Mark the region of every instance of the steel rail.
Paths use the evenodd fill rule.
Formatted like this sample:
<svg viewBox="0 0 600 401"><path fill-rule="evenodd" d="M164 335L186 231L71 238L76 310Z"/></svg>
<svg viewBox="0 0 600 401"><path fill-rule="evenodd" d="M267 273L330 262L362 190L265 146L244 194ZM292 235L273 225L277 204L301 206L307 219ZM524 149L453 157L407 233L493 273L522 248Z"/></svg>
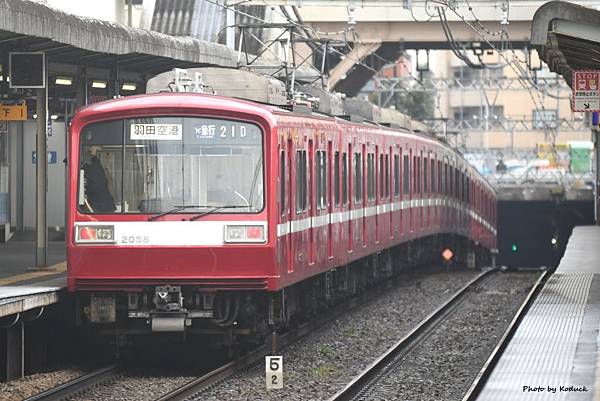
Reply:
<svg viewBox="0 0 600 401"><path fill-rule="evenodd" d="M23 401L57 401L76 394L113 377L123 370L123 365L116 363L81 376L40 393L26 399Z"/></svg>
<svg viewBox="0 0 600 401"><path fill-rule="evenodd" d="M471 386L461 401L475 401L484 387L488 379L495 368L499 360L515 333L519 325L536 298L537 295L541 290L548 277L552 274L547 269L539 278L534 285L523 303L517 312L501 338L499 342L482 368L473 382Z"/></svg>
<svg viewBox="0 0 600 401"><path fill-rule="evenodd" d="M247 354L212 371L160 397L155 401L183 401L206 390L213 385L232 376L238 372L261 361L265 356L272 355L276 350L289 345L356 308L374 300L381 296L382 292L376 290L388 290L394 288L395 279L375 287L360 295L333 307L328 314L311 321L306 322L283 334L271 338L271 342L261 346Z"/></svg>
<svg viewBox="0 0 600 401"><path fill-rule="evenodd" d="M480 283L492 273L499 271L497 267L486 271L480 274L457 291L447 301L421 321L417 326L396 343L345 386L328 401L338 401L349 400L356 396L385 366L397 356L406 351L415 344L432 328L436 326L452 308L458 304L471 289L475 285Z"/></svg>

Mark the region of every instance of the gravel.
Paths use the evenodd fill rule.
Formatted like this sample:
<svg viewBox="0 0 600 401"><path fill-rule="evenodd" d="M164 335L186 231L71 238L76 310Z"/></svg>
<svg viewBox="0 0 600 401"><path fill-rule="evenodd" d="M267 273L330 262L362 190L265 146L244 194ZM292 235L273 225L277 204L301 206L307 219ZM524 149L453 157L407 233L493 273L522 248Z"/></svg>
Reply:
<svg viewBox="0 0 600 401"><path fill-rule="evenodd" d="M32 396L46 390L73 379L83 374L83 371L75 369L64 369L51 372L34 374L23 378L4 383L0 383L0 398L4 401L18 401Z"/></svg>
<svg viewBox="0 0 600 401"><path fill-rule="evenodd" d="M414 348L382 375L381 379L354 399L369 400L390 400L449 401L462 399L503 334L506 328L525 299L532 285L540 275L529 273L496 274L480 286L478 292L472 292L457 308L453 314L430 333L423 343Z"/></svg>
<svg viewBox="0 0 600 401"><path fill-rule="evenodd" d="M200 400L327 400L370 363L423 319L464 284L479 272L460 270L448 272L436 268L422 269L418 271L405 274L396 287L375 300L347 314L330 324L281 351L283 356L284 378L284 389L267 391L265 387L264 364L248 370L214 386L201 394Z"/></svg>
<svg viewBox="0 0 600 401"><path fill-rule="evenodd" d="M67 399L81 401L133 401L154 400L172 390L183 385L196 377L174 376L166 376L164 371L154 374L149 374L148 372L130 373L119 375L107 382L101 384L93 388Z"/></svg>

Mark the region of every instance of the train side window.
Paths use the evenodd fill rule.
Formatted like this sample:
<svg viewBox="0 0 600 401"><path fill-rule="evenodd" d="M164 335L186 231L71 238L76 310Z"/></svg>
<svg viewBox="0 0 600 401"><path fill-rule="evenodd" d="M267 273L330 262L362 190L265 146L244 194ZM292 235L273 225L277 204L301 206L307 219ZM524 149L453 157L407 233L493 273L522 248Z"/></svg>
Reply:
<svg viewBox="0 0 600 401"><path fill-rule="evenodd" d="M429 161L428 158L424 158L423 161L423 192L426 193L427 193L428 189L428 179L429 175L428 170Z"/></svg>
<svg viewBox="0 0 600 401"><path fill-rule="evenodd" d="M375 198L375 155L370 153L367 156L367 200L371 200Z"/></svg>
<svg viewBox="0 0 600 401"><path fill-rule="evenodd" d="M389 155L386 154L385 157L385 196L387 199L390 195L390 168L389 159L390 161Z"/></svg>
<svg viewBox="0 0 600 401"><path fill-rule="evenodd" d="M362 199L362 168L361 153L354 153L354 183L355 201L359 203Z"/></svg>
<svg viewBox="0 0 600 401"><path fill-rule="evenodd" d="M395 154L397 155L394 155L394 197L398 197L400 193L400 166L399 155Z"/></svg>
<svg viewBox="0 0 600 401"><path fill-rule="evenodd" d="M286 212L286 189L285 184L286 174L285 155L285 151L281 151L280 154L280 208L281 216L285 216Z"/></svg>
<svg viewBox="0 0 600 401"><path fill-rule="evenodd" d="M432 158L430 161L430 180L431 192L434 193L436 192L436 188L435 171L435 160Z"/></svg>
<svg viewBox="0 0 600 401"><path fill-rule="evenodd" d="M342 156L342 201L343 205L347 205L348 203L348 168L347 153L343 153Z"/></svg>
<svg viewBox="0 0 600 401"><path fill-rule="evenodd" d="M442 165L442 161L440 160L438 160L437 165L437 174L438 190L438 194L443 195L443 189L442 185L443 181L442 176L443 176Z"/></svg>
<svg viewBox="0 0 600 401"><path fill-rule="evenodd" d="M384 164L384 156L382 152L379 156L379 193L380 199L384 199L384 173L385 169Z"/></svg>
<svg viewBox="0 0 600 401"><path fill-rule="evenodd" d="M316 209L325 209L327 205L327 170L326 151L317 151L315 159L316 189Z"/></svg>
<svg viewBox="0 0 600 401"><path fill-rule="evenodd" d="M409 156L404 154L403 159L403 190L404 194L409 194L410 192L410 175Z"/></svg>
<svg viewBox="0 0 600 401"><path fill-rule="evenodd" d="M306 160L307 162L306 154L306 150L300 150L296 152L296 210L298 213L306 210L307 206L307 167Z"/></svg>
<svg viewBox="0 0 600 401"><path fill-rule="evenodd" d="M340 159L339 155L340 156L338 151L336 151L334 155L334 176L332 184L334 187L334 198L335 206L339 206L340 202L340 165L339 167Z"/></svg>

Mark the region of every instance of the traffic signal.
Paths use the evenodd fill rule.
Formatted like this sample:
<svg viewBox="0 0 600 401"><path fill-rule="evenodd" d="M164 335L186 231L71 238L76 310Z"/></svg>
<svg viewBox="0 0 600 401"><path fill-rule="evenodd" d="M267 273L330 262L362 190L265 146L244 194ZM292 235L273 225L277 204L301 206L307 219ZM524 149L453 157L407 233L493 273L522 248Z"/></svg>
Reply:
<svg viewBox="0 0 600 401"><path fill-rule="evenodd" d="M515 253L518 251L518 247L516 243L513 243L511 246L511 250L514 254Z"/></svg>

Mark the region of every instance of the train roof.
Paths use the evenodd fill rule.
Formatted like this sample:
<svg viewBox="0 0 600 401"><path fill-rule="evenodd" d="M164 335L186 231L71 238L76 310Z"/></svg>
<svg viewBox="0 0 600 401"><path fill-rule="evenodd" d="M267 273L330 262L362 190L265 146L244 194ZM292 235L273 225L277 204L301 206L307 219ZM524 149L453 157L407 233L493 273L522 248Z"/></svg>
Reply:
<svg viewBox="0 0 600 401"><path fill-rule="evenodd" d="M391 135L398 134L415 136L432 144L436 144L453 153L465 162L473 172L477 171L461 154L446 143L434 137L402 128L393 128L367 121L362 122L350 121L345 119L311 111L299 112L272 105L263 104L247 100L208 94L173 92L161 92L163 93L145 94L117 98L92 104L84 107L77 112L74 120L85 124L93 115L95 119L99 115L106 113L107 118L113 118L121 112L125 114L131 110L147 109L149 113L153 109L174 107L192 110L200 108L214 108L252 115L259 115L266 121L274 125L278 124L276 116L291 116L304 118L308 116L338 124L360 126L385 131ZM496 191L483 176L481 176L491 190Z"/></svg>

